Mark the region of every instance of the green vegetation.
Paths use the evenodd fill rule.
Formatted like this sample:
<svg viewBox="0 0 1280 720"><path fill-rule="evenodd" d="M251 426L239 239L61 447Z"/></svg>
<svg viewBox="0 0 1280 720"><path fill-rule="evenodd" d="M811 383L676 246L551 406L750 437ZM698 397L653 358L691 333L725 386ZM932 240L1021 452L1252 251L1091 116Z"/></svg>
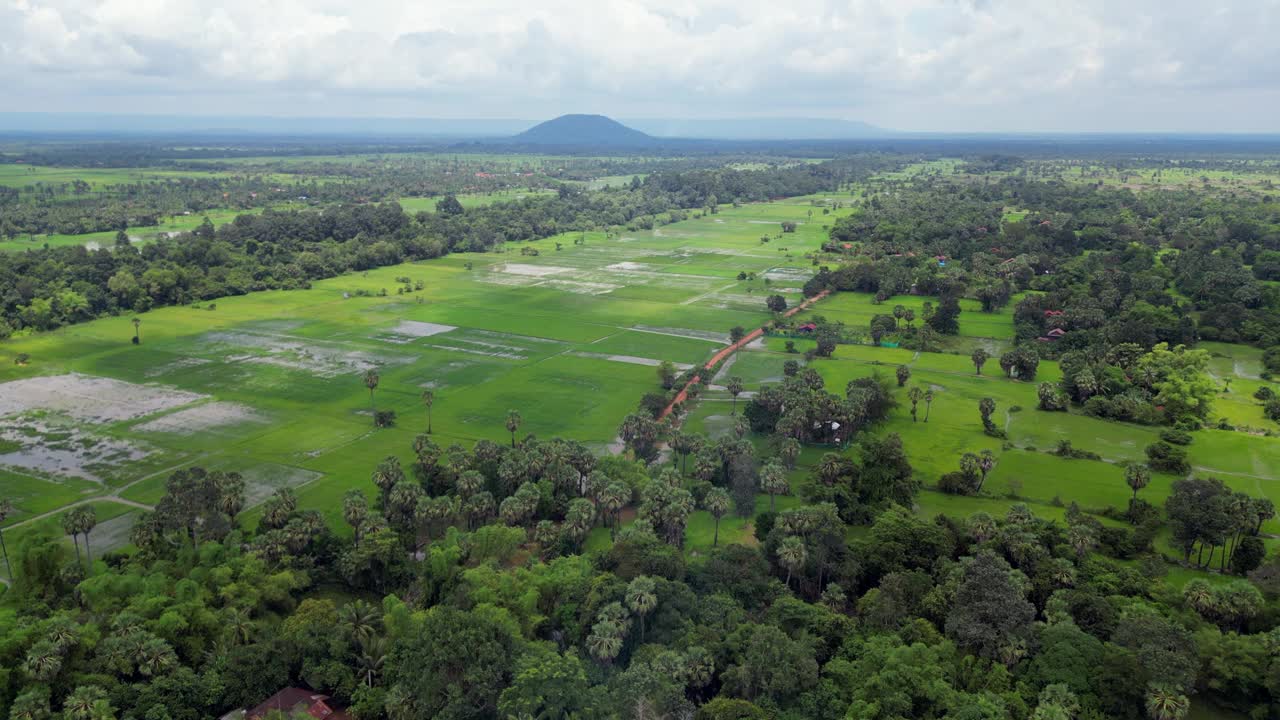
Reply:
<svg viewBox="0 0 1280 720"><path fill-rule="evenodd" d="M307 206L278 211L257 203L142 247L37 250L3 256L5 336L0 342L0 517L8 588L0 602L0 716L200 719L255 705L285 686L311 687L357 718L640 717L751 718L1172 718L1273 713L1280 658L1280 440L1272 411L1279 305L1266 269L1280 228L1259 183L1181 183L1176 193L1106 178L1122 161L1077 165L1097 182L1049 182L1074 167L1012 156L796 158L570 158L401 153L270 157L153 147L137 160L210 175L219 193L271 180L309 188ZM29 224L105 217L113 185L169 181L147 169L105 169L81 180L102 197L67 215L54 199L82 187L5 195ZM33 189L57 184L78 150L31 149ZM1131 160L1133 177L1159 177L1144 158ZM1222 223L1198 223L1210 201Z"/></svg>

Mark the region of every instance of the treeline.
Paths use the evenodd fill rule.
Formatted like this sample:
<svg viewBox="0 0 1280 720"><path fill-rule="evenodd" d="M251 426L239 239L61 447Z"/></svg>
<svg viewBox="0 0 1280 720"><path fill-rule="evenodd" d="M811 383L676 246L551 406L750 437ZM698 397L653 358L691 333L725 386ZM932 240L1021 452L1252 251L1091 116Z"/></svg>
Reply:
<svg viewBox="0 0 1280 720"><path fill-rule="evenodd" d="M407 214L395 203L344 205L318 210L272 211L243 215L217 229L207 222L195 231L133 248L121 232L114 247L96 252L80 247L55 248L0 255L0 338L20 329L46 330L96 317L206 300L258 290L304 288L313 280L361 270L436 257L452 251L487 251L506 241L534 240L565 232L618 228L643 229L684 218L687 210L698 210L712 203L760 201L774 196L805 194L878 171L891 160L871 158L761 171L715 170L653 175L628 187L595 192L563 187L555 197L534 197L465 210L452 198L440 203L441 212Z"/></svg>

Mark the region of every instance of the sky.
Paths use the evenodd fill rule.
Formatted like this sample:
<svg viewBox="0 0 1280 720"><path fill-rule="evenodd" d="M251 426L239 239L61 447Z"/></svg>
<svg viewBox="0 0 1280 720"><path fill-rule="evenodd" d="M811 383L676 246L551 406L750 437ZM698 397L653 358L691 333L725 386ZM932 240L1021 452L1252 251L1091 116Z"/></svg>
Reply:
<svg viewBox="0 0 1280 720"><path fill-rule="evenodd" d="M934 132L1280 132L1280 0L558 0L0 0L0 112L92 112L200 115L545 119L569 111L634 118L812 117L857 120L896 130Z"/></svg>

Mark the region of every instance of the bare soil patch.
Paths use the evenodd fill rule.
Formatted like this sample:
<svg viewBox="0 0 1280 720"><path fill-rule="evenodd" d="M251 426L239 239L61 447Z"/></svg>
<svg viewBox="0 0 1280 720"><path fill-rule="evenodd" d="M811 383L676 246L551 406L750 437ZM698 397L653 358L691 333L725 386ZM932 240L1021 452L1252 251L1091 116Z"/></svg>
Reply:
<svg viewBox="0 0 1280 720"><path fill-rule="evenodd" d="M200 394L154 385L143 385L112 379L71 373L64 375L37 377L0 384L0 417L35 411L43 411L61 414L80 422L97 423L110 423L131 420L192 403L208 397Z"/></svg>

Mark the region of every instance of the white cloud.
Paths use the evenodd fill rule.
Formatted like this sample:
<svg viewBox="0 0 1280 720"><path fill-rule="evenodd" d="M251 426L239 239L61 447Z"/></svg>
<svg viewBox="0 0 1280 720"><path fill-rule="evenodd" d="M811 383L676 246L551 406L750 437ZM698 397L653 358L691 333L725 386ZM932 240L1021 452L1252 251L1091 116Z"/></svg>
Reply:
<svg viewBox="0 0 1280 720"><path fill-rule="evenodd" d="M446 0L407 4L399 0L205 0L0 0L0 110L85 110L286 114L538 117L576 110L635 116L817 115L856 118L905 129L1274 129L1280 72L1280 0L1224 0L1210 5L1182 0L876 0Z"/></svg>

